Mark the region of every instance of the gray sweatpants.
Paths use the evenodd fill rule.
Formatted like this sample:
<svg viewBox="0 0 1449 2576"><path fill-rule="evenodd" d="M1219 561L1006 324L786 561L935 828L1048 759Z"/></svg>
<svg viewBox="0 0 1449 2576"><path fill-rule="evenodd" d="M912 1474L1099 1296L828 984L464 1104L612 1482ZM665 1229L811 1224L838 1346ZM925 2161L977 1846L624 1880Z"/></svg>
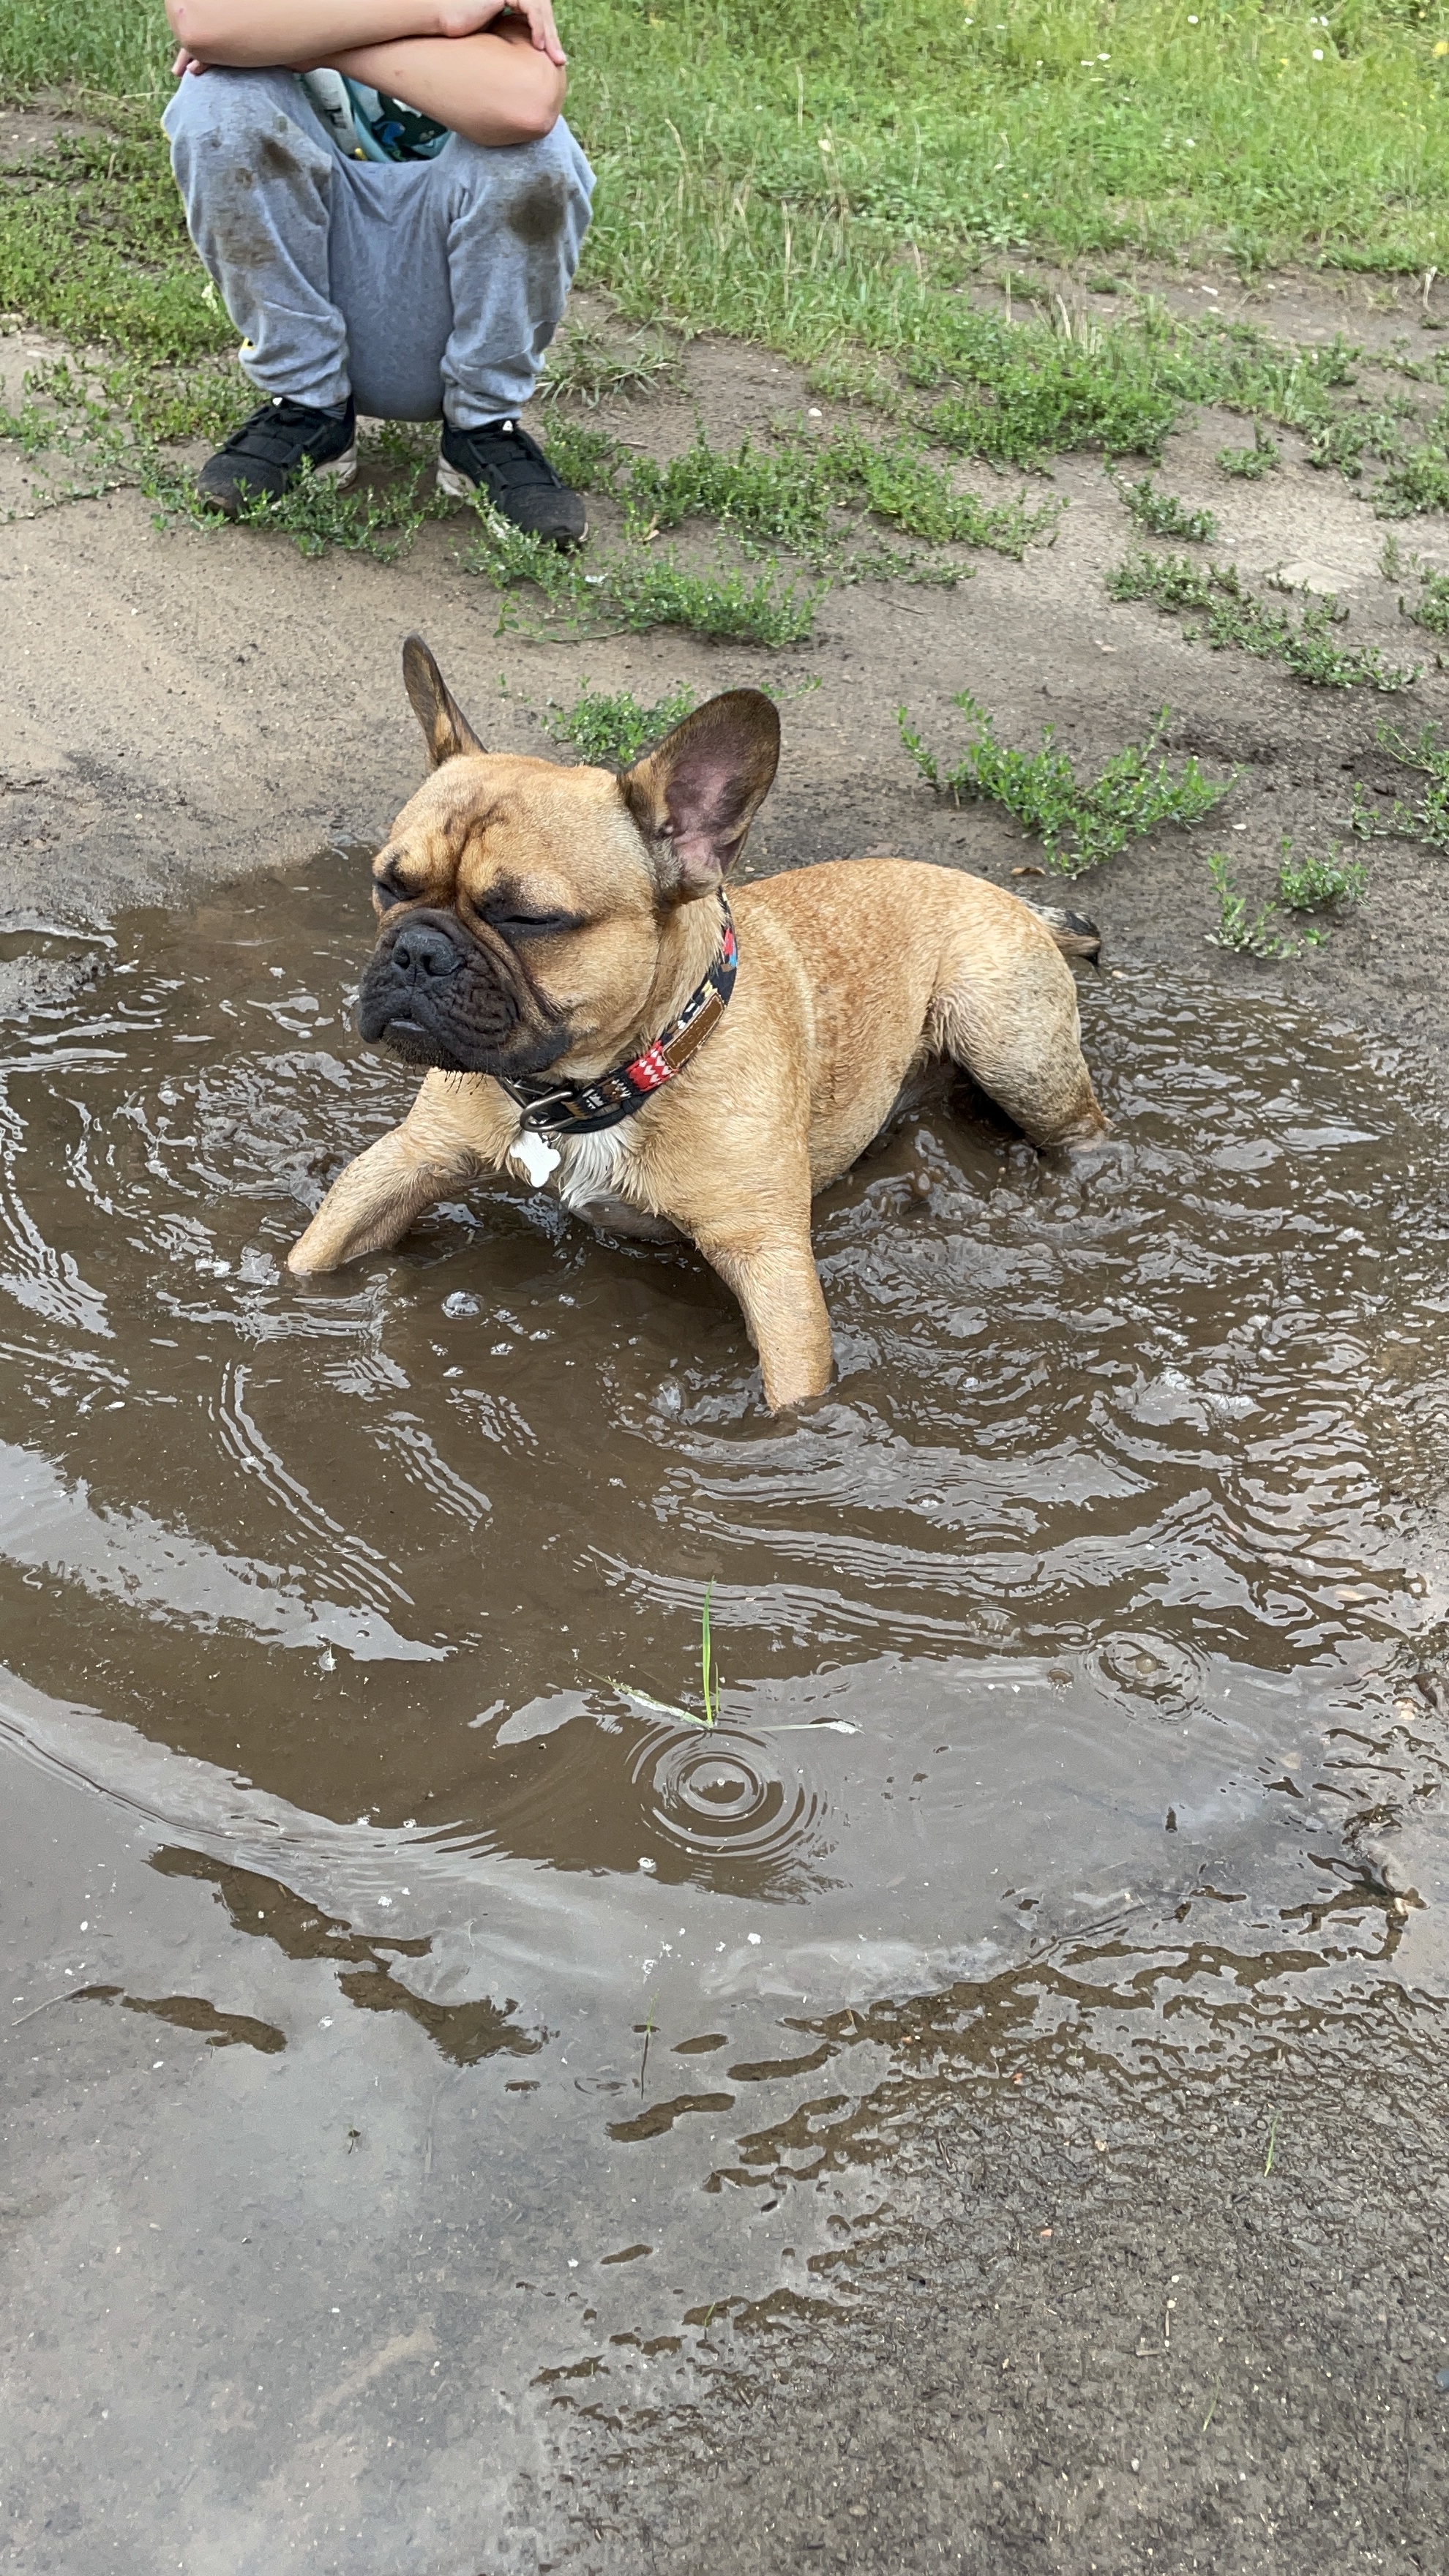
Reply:
<svg viewBox="0 0 1449 2576"><path fill-rule="evenodd" d="M163 118L191 237L244 341L243 369L259 390L317 408L341 406L351 392L361 413L391 419L445 418L461 429L513 415L527 403L564 307L588 223L594 174L563 121L543 140L506 148L482 148L454 134L433 160L385 164L345 158L294 75L285 71L210 70L181 80Z"/></svg>

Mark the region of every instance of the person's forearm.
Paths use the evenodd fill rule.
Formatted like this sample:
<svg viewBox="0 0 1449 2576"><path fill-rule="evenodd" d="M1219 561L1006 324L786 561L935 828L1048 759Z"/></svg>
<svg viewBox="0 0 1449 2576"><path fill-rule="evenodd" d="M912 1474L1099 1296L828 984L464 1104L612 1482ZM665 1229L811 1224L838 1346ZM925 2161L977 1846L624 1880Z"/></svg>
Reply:
<svg viewBox="0 0 1449 2576"><path fill-rule="evenodd" d="M387 94L478 144L497 148L541 138L551 130L562 110L567 77L523 36L506 37L486 33L453 40L405 40L338 51L327 58L336 69Z"/></svg>
<svg viewBox="0 0 1449 2576"><path fill-rule="evenodd" d="M412 38L438 38L452 34L446 0L167 0L167 18L180 46L203 62L234 68L285 67L334 61L338 51Z"/></svg>

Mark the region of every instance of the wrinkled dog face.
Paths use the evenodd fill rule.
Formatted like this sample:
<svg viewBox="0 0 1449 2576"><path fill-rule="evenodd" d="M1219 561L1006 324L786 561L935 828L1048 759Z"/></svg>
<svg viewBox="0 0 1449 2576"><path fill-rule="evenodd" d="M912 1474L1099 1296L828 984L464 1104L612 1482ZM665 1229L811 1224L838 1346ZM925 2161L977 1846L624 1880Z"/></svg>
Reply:
<svg viewBox="0 0 1449 2576"><path fill-rule="evenodd" d="M360 988L359 1023L363 1038L419 1065L519 1077L540 1073L573 1056L608 1053L612 1033L632 1027L649 996L668 919L678 905L715 891L742 844L778 760L778 721L772 704L755 691L735 691L709 702L623 777L519 756L487 754L453 701L427 648L413 636L403 651L406 689L430 742L435 774L405 808L374 865L374 902L382 927Z"/></svg>

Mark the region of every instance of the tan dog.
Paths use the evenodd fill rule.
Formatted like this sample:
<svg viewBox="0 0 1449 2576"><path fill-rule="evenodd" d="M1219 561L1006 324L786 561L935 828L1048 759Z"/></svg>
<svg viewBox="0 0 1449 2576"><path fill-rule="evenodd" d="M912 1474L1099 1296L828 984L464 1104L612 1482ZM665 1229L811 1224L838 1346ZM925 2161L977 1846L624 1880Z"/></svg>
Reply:
<svg viewBox="0 0 1449 2576"><path fill-rule="evenodd" d="M404 649L407 692L429 738L435 773L402 812L372 871L381 932L360 991L362 1036L430 1068L409 1117L346 1168L290 1256L293 1272L322 1272L395 1243L421 1211L487 1172L509 1170L609 1226L688 1236L737 1296L761 1361L766 1401L776 1410L821 1392L831 1373L831 1333L811 1246L811 1195L841 1176L885 1123L911 1075L950 1057L1042 1147L1091 1138L1105 1127L1080 1048L1076 987L1051 930L1029 906L972 875L889 858L820 864L749 886L737 893L738 977L723 883L777 770L780 725L772 702L749 689L710 700L625 774L484 752L417 637ZM1069 923L1061 944L1092 950L1090 925Z"/></svg>

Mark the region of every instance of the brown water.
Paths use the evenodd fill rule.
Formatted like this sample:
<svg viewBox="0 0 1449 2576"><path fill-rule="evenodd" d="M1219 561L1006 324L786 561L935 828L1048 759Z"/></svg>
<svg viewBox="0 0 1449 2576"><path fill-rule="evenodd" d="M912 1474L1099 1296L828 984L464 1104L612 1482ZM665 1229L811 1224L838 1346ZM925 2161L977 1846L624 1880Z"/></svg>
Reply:
<svg viewBox="0 0 1449 2576"><path fill-rule="evenodd" d="M389 2012L431 2065L461 2072L528 2187L521 2241L607 2253L674 2227L678 2277L637 2293L638 2263L602 2276L619 2318L659 2324L718 2294L719 2175L767 2184L784 2149L743 2157L735 2120L851 2122L882 2061L846 2008L958 1988L1121 1924L1267 1951L1350 1897L1369 1953L1393 1938L1377 1838L1431 1762L1415 1674L1447 1601L1427 1508L1449 1468L1449 1211L1440 1145L1391 1076L1312 1011L1137 972L1084 985L1085 1041L1115 1137L1095 1163L1047 1164L967 1097L908 1125L818 1206L816 1239L837 1339L838 1383L798 1420L769 1420L736 1309L693 1256L601 1242L543 1198L501 1189L443 1209L395 1254L301 1285L280 1264L328 1177L407 1106L414 1080L359 1049L348 1008L369 935L360 861L327 853L297 881L248 880L188 919L137 914L97 947L93 981L44 980L5 1049L0 1216L0 1571L9 1741L35 1761L98 1785L168 1877L208 1882L240 1930L337 1976L325 2043L343 2064L358 2012ZM700 1712L700 1620L708 1586L721 1684L711 1733L654 1703ZM747 2254L731 2239L729 2290L767 2291L781 2256L769 2229ZM521 2341L534 2361L578 2348L563 2318ZM628 2147L646 2151L653 2219L639 2220Z"/></svg>

